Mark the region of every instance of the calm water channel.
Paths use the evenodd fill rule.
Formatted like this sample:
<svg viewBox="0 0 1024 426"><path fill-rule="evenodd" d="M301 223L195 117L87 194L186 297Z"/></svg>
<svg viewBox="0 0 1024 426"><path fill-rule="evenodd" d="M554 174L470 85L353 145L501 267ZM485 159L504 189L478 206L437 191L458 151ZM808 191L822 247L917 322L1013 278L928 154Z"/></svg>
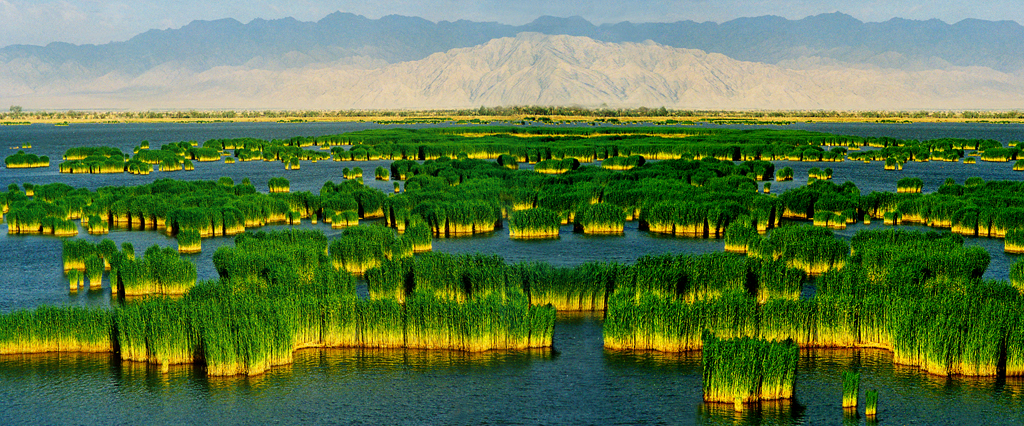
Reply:
<svg viewBox="0 0 1024 426"><path fill-rule="evenodd" d="M255 378L209 378L193 367L178 367L165 374L144 364L123 363L107 355L61 354L0 357L0 424L294 424L865 424L865 417L845 417L841 408L841 371L861 370L862 390L878 389L880 424L1024 424L1024 380L939 378L893 364L890 353L872 350L802 351L793 403L767 406L737 415L729 407L707 406L701 402L700 354L621 353L602 349L601 315L560 315L555 327L553 351L468 354L454 352L355 350L304 350L296 354L296 362ZM65 182L77 187L142 184L156 179L213 180L227 175L237 182L246 177L264 191L269 177L288 177L293 191L318 191L325 180L341 181L341 168L362 167L367 184L390 191L392 183L372 181L373 168L389 162L303 164L300 171L285 171L281 163L196 163L196 171L131 175L60 175L57 166L63 150L76 145L112 145L128 152L144 139L154 148L169 142L239 137L278 138L321 135L381 127L362 123L220 123L212 124L111 124L0 126L0 150L31 142L30 152L51 157L50 169L0 170L0 184ZM454 253L496 253L511 261L544 261L561 266L596 260L630 262L645 254L710 252L724 249L720 241L660 237L636 230L636 223L627 223L624 237L582 236L563 226L560 239L551 241L513 241L504 232L469 238L434 240L434 251ZM59 238L11 236L0 232L0 313L47 304L111 305L109 290L68 295L60 261ZM851 162L825 164L778 162L777 167L792 166L797 180L773 185L773 193L805 184L808 167L832 167L835 181L853 180L863 192L893 190L899 177L922 177L926 192L933 191L947 177L1019 180L1024 174L1011 172L1011 164L908 163L902 172L882 172L882 165ZM952 137L1024 140L1024 126L985 124L796 124L788 127L846 134L922 139ZM156 232L114 231L100 238L81 233L79 239L129 241L140 251L153 244L176 247L174 240ZM993 256L986 277L1005 280L1016 257L1003 254L1001 239L969 239L968 244L984 246ZM204 239L202 253L193 256L201 280L217 277L210 258L218 246L233 244L229 238ZM847 238L866 225L857 225L837 233ZM325 225L301 225L322 230L329 236L339 234Z"/></svg>

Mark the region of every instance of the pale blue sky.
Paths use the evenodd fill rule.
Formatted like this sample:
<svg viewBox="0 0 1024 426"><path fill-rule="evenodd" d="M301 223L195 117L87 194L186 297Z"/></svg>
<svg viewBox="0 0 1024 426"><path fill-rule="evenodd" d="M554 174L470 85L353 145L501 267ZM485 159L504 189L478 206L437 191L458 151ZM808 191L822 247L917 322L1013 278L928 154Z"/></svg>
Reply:
<svg viewBox="0 0 1024 426"><path fill-rule="evenodd" d="M740 17L775 15L793 19L824 13L840 11L864 21L879 22L896 17L919 20L936 18L951 23L967 18L1024 22L1024 8L1019 0L843 0L597 0L593 1L571 0L370 0L180 0L173 2L162 0L0 0L0 46L15 44L43 45L55 41L96 44L124 40L149 29L178 28L192 21L233 18L246 23L256 18L273 19L291 16L303 21L315 21L334 11L349 12L375 18L390 14L424 17L432 21L464 19L519 24L526 23L542 15L563 16L579 15L595 23L628 21L637 22L660 22L686 20L721 22Z"/></svg>

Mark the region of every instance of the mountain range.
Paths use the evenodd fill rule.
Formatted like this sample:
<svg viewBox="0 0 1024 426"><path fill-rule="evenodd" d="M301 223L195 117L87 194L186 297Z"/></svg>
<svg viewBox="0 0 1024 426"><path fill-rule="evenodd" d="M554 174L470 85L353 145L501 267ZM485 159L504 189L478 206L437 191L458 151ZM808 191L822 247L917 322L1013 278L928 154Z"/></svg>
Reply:
<svg viewBox="0 0 1024 426"><path fill-rule="evenodd" d="M1016 23L969 20L957 22L893 20L868 24L838 13L791 20L775 17L744 18L720 24L692 22L594 25L581 18L541 18L522 26L464 21L435 23L419 18L388 16L376 20L337 12L315 23L291 19L255 20L245 25L234 20L196 21L179 29L148 31L124 42L95 45L56 43L45 46L14 45L0 49L0 102L47 109L84 108L128 109L173 108L438 108L504 105L661 106L680 108L846 109L1010 109L1024 106L1024 27Z"/></svg>

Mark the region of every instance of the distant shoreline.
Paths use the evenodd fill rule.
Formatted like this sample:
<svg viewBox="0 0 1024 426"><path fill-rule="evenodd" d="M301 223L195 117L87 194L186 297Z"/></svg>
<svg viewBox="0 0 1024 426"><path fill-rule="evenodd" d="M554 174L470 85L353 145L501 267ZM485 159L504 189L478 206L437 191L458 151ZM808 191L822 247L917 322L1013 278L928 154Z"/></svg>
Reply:
<svg viewBox="0 0 1024 426"><path fill-rule="evenodd" d="M265 122L299 123L306 122L375 122L383 124L416 124L449 122L458 123L522 122L555 123L580 122L609 124L648 123L686 124L692 122L723 124L773 124L782 125L800 122L859 123L969 123L1014 124L1024 123L1024 112L1020 111L713 111L646 109L593 109L550 107L503 107L468 110L290 111L265 110L243 111L166 111L160 112L138 111L28 111L17 114L0 112L0 125L34 124L131 123L178 123Z"/></svg>

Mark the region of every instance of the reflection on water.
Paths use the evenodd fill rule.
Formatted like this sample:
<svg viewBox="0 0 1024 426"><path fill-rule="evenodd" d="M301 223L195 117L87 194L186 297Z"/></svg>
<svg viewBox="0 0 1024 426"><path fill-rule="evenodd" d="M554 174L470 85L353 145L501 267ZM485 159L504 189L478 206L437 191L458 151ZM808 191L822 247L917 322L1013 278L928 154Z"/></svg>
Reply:
<svg viewBox="0 0 1024 426"><path fill-rule="evenodd" d="M780 400L778 401L764 401L757 404L749 404L745 406L743 411L736 411L732 404L712 403L703 403L699 409L701 423L711 425L791 425L802 424L805 407L795 400Z"/></svg>

